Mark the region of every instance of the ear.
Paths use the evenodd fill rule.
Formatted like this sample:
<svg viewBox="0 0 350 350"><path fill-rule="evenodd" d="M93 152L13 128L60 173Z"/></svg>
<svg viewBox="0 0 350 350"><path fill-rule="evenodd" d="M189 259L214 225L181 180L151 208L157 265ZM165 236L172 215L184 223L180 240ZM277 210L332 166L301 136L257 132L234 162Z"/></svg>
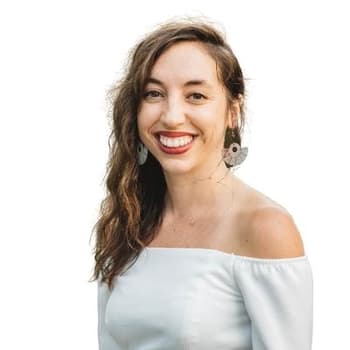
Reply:
<svg viewBox="0 0 350 350"><path fill-rule="evenodd" d="M238 119L240 115L240 100L235 100L231 105L228 112L227 119L228 117L227 123L227 127L231 129L236 128L238 125Z"/></svg>

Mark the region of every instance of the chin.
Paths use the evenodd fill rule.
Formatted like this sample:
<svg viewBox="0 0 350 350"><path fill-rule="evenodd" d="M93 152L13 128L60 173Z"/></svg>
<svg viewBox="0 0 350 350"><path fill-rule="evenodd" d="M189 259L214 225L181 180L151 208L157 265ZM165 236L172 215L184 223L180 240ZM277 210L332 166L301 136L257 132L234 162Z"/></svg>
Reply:
<svg viewBox="0 0 350 350"><path fill-rule="evenodd" d="M180 160L173 160L169 159L164 161L159 161L164 172L168 174L175 175L183 175L191 173L194 169L194 165L190 163L188 159Z"/></svg>

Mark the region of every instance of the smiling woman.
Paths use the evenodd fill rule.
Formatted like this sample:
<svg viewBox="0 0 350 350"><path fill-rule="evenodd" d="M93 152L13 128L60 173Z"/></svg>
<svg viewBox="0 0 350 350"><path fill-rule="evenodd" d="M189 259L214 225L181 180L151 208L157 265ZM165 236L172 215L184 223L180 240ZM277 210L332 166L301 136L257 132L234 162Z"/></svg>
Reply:
<svg viewBox="0 0 350 350"><path fill-rule="evenodd" d="M224 138L226 129L236 127L233 123L237 118L238 100L230 105L224 87L216 69L216 62L202 43L195 41L180 41L170 47L157 59L150 73L151 77L146 82L145 93L146 97L141 101L138 114L138 128L140 139L161 165L167 184L171 181L177 181L178 176L183 175L202 178L214 170L218 176L224 176L227 169L224 162L217 163L221 156ZM188 136L184 138L185 134L197 135L196 138Z"/></svg>
<svg viewBox="0 0 350 350"><path fill-rule="evenodd" d="M93 279L98 281L98 336L100 350L129 349L160 349L303 350L312 349L313 282L311 266L305 253L300 233L287 209L239 179L233 172L247 156L247 147L240 147L245 118L244 107L245 88L242 70L223 33L207 20L188 19L165 22L143 38L132 50L125 75L113 90L113 126L106 184L108 193L101 206L101 215L96 225L95 269Z"/></svg>

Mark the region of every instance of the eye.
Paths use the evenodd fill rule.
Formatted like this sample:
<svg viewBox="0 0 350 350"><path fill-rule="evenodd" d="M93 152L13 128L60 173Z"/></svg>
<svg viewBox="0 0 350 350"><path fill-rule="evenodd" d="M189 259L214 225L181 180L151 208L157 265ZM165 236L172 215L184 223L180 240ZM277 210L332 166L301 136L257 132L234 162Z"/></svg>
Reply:
<svg viewBox="0 0 350 350"><path fill-rule="evenodd" d="M159 91L153 90L149 90L144 93L143 96L145 99L161 97L162 95ZM193 93L188 97L194 97L191 99L195 101L199 101L205 99L207 98L203 95L199 93Z"/></svg>
<svg viewBox="0 0 350 350"><path fill-rule="evenodd" d="M192 96L194 97L194 100L199 101L206 98L205 97L205 96L199 93L194 93L189 96Z"/></svg>
<svg viewBox="0 0 350 350"><path fill-rule="evenodd" d="M154 98L158 97L162 94L158 91L154 90L150 90L150 91L145 92L143 96L145 98L149 98L147 97Z"/></svg>

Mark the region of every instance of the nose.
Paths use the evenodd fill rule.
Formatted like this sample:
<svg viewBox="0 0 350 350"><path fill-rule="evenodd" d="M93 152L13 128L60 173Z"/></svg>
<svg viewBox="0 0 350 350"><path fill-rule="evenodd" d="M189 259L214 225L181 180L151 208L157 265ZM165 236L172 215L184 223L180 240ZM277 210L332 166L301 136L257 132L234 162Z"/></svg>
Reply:
<svg viewBox="0 0 350 350"><path fill-rule="evenodd" d="M169 97L166 104L164 104L164 109L161 114L161 121L166 128L172 129L176 129L178 126L183 124L186 120L186 114L181 99L175 96L171 97Z"/></svg>

